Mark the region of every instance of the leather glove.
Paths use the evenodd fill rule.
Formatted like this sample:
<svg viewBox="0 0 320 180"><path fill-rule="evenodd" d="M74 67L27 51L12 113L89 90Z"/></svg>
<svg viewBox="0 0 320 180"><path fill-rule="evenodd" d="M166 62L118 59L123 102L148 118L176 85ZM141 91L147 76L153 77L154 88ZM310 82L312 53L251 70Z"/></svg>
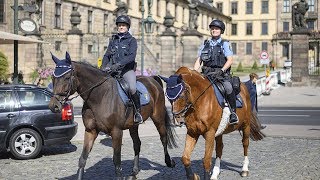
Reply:
<svg viewBox="0 0 320 180"><path fill-rule="evenodd" d="M213 73L213 76L217 77L221 77L224 73L225 72L221 69L218 70Z"/></svg>
<svg viewBox="0 0 320 180"><path fill-rule="evenodd" d="M119 63L117 63L115 64L111 66L110 65L110 69L112 72L116 72L117 71L121 68L121 64Z"/></svg>

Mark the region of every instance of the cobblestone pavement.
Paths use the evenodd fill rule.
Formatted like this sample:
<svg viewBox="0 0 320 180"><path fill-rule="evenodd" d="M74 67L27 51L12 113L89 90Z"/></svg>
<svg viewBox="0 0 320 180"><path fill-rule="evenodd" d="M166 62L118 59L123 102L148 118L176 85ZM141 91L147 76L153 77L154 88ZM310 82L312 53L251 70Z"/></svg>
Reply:
<svg viewBox="0 0 320 180"><path fill-rule="evenodd" d="M220 179L246 179L250 180L265 179L280 180L293 179L301 180L310 179L320 179L320 140L271 137L266 137L264 140L256 142L250 141L249 154L250 164L249 168L250 172L248 178L241 178L239 174L241 170L243 158L243 153L241 141L241 136L237 134L224 135L224 153L222 159ZM31 179L35 180L50 179L61 179L63 180L76 179L76 175L78 161L82 148L82 141L77 141L70 144L51 147L46 147L43 151L43 156L36 159L21 161L12 159L8 153L0 153L0 179L9 179L20 180ZM184 136L179 134L179 148L169 150L170 154L177 164L175 168L172 169L165 166L162 146L158 136L142 137L141 160L140 159L141 170L137 178L140 179L186 179L183 165L181 161L181 157L184 145ZM112 161L112 151L110 138L97 139L87 162L85 174L85 179L95 180L106 179L113 179L114 175L114 169ZM128 138L123 139L122 156L122 162L123 174L127 176L131 173L133 154L132 141ZM204 152L204 141L201 137L192 155L192 162L194 171L203 177L202 160Z"/></svg>

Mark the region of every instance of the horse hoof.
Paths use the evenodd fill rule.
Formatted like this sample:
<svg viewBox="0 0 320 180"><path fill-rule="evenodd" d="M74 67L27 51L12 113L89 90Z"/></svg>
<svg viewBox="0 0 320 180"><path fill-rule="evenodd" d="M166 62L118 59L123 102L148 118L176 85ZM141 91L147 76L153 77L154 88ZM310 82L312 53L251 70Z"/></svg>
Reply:
<svg viewBox="0 0 320 180"><path fill-rule="evenodd" d="M133 169L131 176L135 176L141 171L139 169Z"/></svg>
<svg viewBox="0 0 320 180"><path fill-rule="evenodd" d="M130 175L132 176L129 176L125 179L128 180L136 180L137 179L135 175Z"/></svg>
<svg viewBox="0 0 320 180"><path fill-rule="evenodd" d="M176 164L174 160L172 158L171 160L171 166L169 167L173 168L177 165Z"/></svg>
<svg viewBox="0 0 320 180"><path fill-rule="evenodd" d="M200 176L195 173L194 174L194 180L200 180Z"/></svg>
<svg viewBox="0 0 320 180"><path fill-rule="evenodd" d="M242 177L246 177L249 176L249 171L242 171L241 174Z"/></svg>
<svg viewBox="0 0 320 180"><path fill-rule="evenodd" d="M82 180L83 179L84 169L85 168L79 168L77 173L78 177L78 180Z"/></svg>

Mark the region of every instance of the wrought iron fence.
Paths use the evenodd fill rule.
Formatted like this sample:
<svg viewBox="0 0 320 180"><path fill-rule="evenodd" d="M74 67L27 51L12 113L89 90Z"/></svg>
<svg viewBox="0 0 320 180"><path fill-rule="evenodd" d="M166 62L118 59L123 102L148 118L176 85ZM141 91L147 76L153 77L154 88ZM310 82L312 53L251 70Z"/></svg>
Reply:
<svg viewBox="0 0 320 180"><path fill-rule="evenodd" d="M320 64L319 60L316 59L311 57L312 58L309 58L308 68L309 70L309 75L313 75L318 76L320 75Z"/></svg>

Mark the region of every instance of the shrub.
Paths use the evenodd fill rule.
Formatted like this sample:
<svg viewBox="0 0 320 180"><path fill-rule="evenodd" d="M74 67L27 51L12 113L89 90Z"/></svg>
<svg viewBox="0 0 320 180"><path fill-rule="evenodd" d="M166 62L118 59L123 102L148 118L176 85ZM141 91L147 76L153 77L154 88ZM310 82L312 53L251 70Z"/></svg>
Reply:
<svg viewBox="0 0 320 180"><path fill-rule="evenodd" d="M243 70L242 63L240 62L237 67L236 71L239 72L243 72Z"/></svg>
<svg viewBox="0 0 320 180"><path fill-rule="evenodd" d="M256 70L258 70L258 66L256 61L254 61L254 62L251 69Z"/></svg>
<svg viewBox="0 0 320 180"><path fill-rule="evenodd" d="M8 81L9 73L9 64L6 56L0 51L0 84L3 83L7 82Z"/></svg>

